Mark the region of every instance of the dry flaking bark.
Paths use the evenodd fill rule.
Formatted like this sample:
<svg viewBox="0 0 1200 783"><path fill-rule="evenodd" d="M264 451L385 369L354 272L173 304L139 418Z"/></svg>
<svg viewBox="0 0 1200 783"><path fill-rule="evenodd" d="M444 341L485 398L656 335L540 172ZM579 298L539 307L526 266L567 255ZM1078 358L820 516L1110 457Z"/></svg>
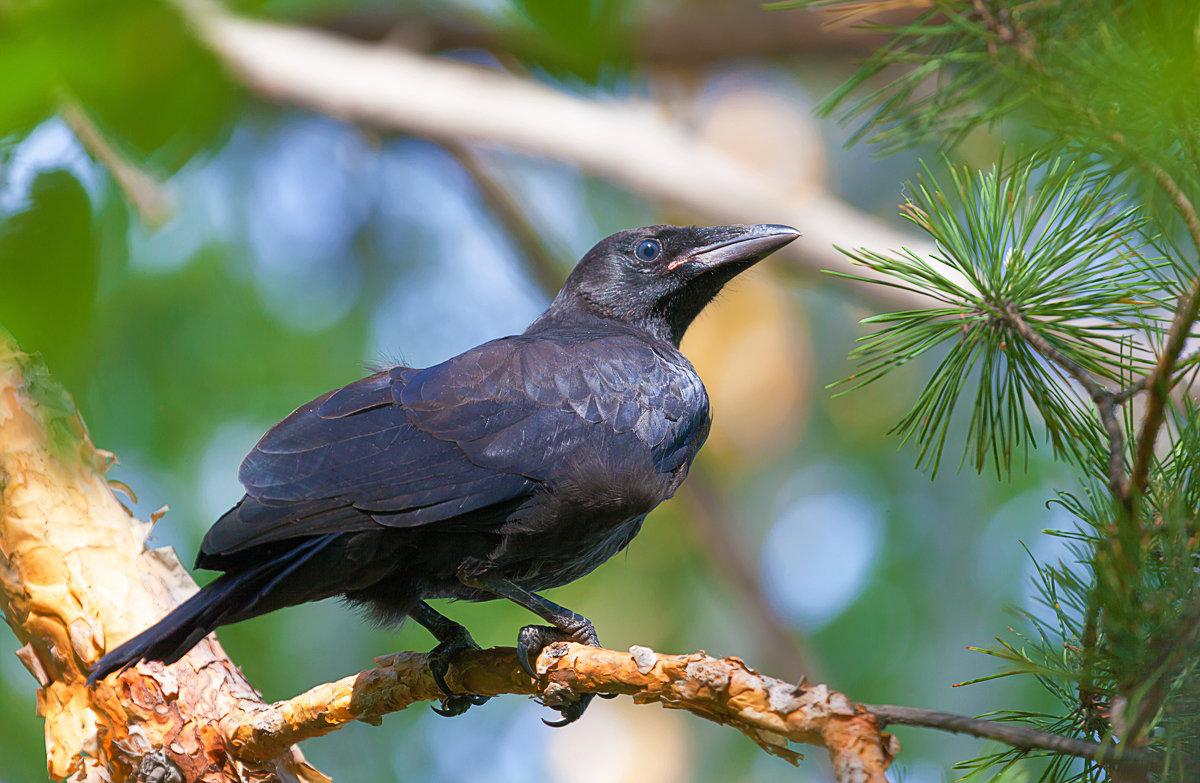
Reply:
<svg viewBox="0 0 1200 783"><path fill-rule="evenodd" d="M147 627L197 589L170 548L150 549L144 544L153 524L136 520L114 495L104 474L113 456L94 448L69 396L50 380L40 362L21 353L0 330L0 610L24 647L17 654L38 684L38 713L45 721L49 777L58 780L188 782L328 781L304 761L294 742L327 733L356 720L377 723L384 714L441 696L422 654L402 653L387 657L379 668L317 687L289 701L267 706L210 635L175 665L142 664L87 689L86 671L106 650ZM768 751L794 762L800 756L787 748L788 740L822 746L830 752L839 783L885 783L884 772L899 746L862 707L822 685L793 685L757 674L737 658L714 659L702 653L668 656L635 646L629 653L558 643L547 648L538 659L539 682L526 677L509 647L475 651L460 657L447 676L452 688L488 695L535 694L551 705L587 692L624 693L641 702L660 702L739 729Z"/></svg>
<svg viewBox="0 0 1200 783"><path fill-rule="evenodd" d="M234 758L217 726L220 716L261 703L259 696L210 636L175 666L143 665L87 690L84 672L107 649L157 620L197 587L170 549L148 549L144 543L152 525L135 519L115 497L103 475L112 457L94 448L68 396L49 379L38 361L21 353L0 330L0 603L6 620L24 646L18 655L38 683L37 713L44 718L49 777L56 780L87 781L319 781L328 779L307 764L297 749L284 747L270 762L250 763Z"/></svg>
<svg viewBox="0 0 1200 783"><path fill-rule="evenodd" d="M451 668L446 679L452 689L490 696L538 693L548 705L584 693L628 694L638 703L658 702L667 707L684 709L712 721L736 727L769 752L794 762L801 756L787 748L787 740L827 748L839 783L885 783L884 772L899 749L895 737L880 731L874 715L824 685L792 684L758 674L737 657L718 659L703 654L664 655L636 645L628 653L561 642L547 647L536 662L540 680L535 684L521 671L513 648L496 648L463 653ZM441 696L423 654L402 653L379 659L379 667L317 687L290 700L228 716L222 725L237 753L246 759L269 758L294 742L328 733L354 720L377 722L383 714Z"/></svg>

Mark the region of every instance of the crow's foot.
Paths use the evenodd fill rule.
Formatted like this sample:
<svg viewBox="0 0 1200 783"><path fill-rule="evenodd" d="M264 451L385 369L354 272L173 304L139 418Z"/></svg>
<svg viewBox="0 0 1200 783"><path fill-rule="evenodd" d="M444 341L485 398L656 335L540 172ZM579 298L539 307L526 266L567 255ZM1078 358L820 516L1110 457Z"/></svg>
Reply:
<svg viewBox="0 0 1200 783"><path fill-rule="evenodd" d="M432 676L444 695L439 706L430 707L434 712L445 717L452 717L463 714L471 707L481 705L488 701L490 697L474 694L454 692L446 682L445 677L454 658L466 651L480 649L464 628L462 634L441 642L428 654L428 663Z"/></svg>
<svg viewBox="0 0 1200 783"><path fill-rule="evenodd" d="M537 658L545 647L558 642L574 642L595 647L601 646L591 622L585 622L570 631L548 626L529 625L522 628L518 635L517 652L519 661L522 667L531 678L538 680L535 664ZM579 719L596 694L581 694L576 702L550 706L563 716L559 721L542 720L547 726L558 727L565 726ZM606 699L613 695L603 694Z"/></svg>

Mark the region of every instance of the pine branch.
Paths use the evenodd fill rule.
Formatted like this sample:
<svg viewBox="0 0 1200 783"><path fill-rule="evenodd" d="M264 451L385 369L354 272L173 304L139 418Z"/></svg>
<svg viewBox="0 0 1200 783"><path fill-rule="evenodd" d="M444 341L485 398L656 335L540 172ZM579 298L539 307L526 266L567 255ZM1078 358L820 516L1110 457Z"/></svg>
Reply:
<svg viewBox="0 0 1200 783"><path fill-rule="evenodd" d="M1189 658L1196 654L1197 640L1200 635L1200 598L1196 598L1183 613L1173 635L1152 645L1159 657L1160 663L1146 680L1146 695L1137 702L1137 710L1127 722L1128 737L1139 738L1152 726L1168 695L1175 679L1184 668Z"/></svg>
<svg viewBox="0 0 1200 783"><path fill-rule="evenodd" d="M1135 491L1141 493L1145 491L1154 454L1154 448L1158 432L1164 422L1166 405L1169 401L1176 366L1200 312L1200 276L1196 276L1187 294L1181 296L1169 329L1167 339L1153 373L1144 381L1149 393L1142 428L1136 445L1131 482ZM1138 158L1168 195L1183 219L1199 260L1200 256L1200 219L1192 202L1170 175L1151 160L1139 154ZM1114 143L1128 146L1120 134L1114 134Z"/></svg>
<svg viewBox="0 0 1200 783"><path fill-rule="evenodd" d="M853 351L861 370L845 382L858 388L946 342L950 351L909 413L893 430L921 447L919 461L936 469L946 439L950 420L969 373L978 366L980 377L969 427L967 452L979 470L990 457L1000 473L1008 469L1014 451L1035 438L1025 406L1027 400L1037 407L1054 450L1091 469L1104 449L1095 428L1064 389L1068 379L1080 383L1097 408L1108 443L1105 473L1118 500L1128 495L1124 469L1125 438L1116 413L1128 390L1113 394L1100 382L1122 383L1126 366L1150 368L1149 354L1131 342L1132 323L1154 323L1154 284L1146 273L1149 265L1136 243L1144 220L1121 202L1107 179L1064 171L1052 162L1042 168L1031 162L1006 172L1001 166L975 177L950 167L950 183L941 183L928 169L909 189L912 195L900 211L934 240L937 250L930 258L907 252L886 255L864 249L846 252L857 263L892 279L891 285L922 293L942 306L875 316L863 322L880 326ZM1029 183L1035 169L1046 178L1036 189Z"/></svg>
<svg viewBox="0 0 1200 783"><path fill-rule="evenodd" d="M925 709L890 705L862 705L870 712L880 719L881 727L892 725L906 725L928 727L955 733L964 733L980 738L996 740L1021 750L1045 750L1116 766L1122 765L1146 769L1159 764L1160 760L1142 750L1092 742L1039 731L1020 726Z"/></svg>
<svg viewBox="0 0 1200 783"><path fill-rule="evenodd" d="M1174 382L1175 369L1200 311L1200 276L1196 276L1188 292L1180 296L1168 335L1153 372L1139 385L1149 391L1142 427L1136 442L1129 488L1140 495L1145 492L1158 433L1165 420L1165 411ZM1171 175L1156 162L1127 140L1122 133L1110 130L1093 111L1059 81L1049 77L1029 51L1021 49L1021 57L1028 67L1042 74L1051 90L1091 126L1092 130L1134 161L1152 177L1166 193L1183 220L1197 255L1200 260L1200 218L1191 200Z"/></svg>
<svg viewBox="0 0 1200 783"><path fill-rule="evenodd" d="M957 289L912 258L902 260L861 252L857 260L887 271L901 285L939 292L947 306L940 312L900 313L873 319L885 325L859 353L871 361L866 370L880 373L943 340L954 339L950 355L900 429L925 443L964 387L960 378L980 357L981 385L969 435L1002 455L1030 425L1023 409L1015 426L996 411L1012 405L1012 372L1029 378L1023 389L1033 400L1048 385L1040 410L1047 427L1087 438L1089 427L1073 429L1069 410L1053 401L1053 379L1023 357L1021 347L1032 350L1086 392L1097 411L1108 445L1078 464L1092 472L1102 453L1108 492L1094 491L1091 504L1069 503L1085 527L1066 536L1086 545L1056 568L1039 569L1041 598L1054 613L1058 627L1030 615L1036 634L994 653L1039 679L1070 713L1057 726L1120 737L1125 748L1172 744L1158 726L1163 715L1179 709L1180 676L1195 668L1200 619L1178 606L1195 598L1196 535L1189 533L1169 543L1161 529L1196 516L1194 427L1199 412L1190 406L1169 457L1160 462L1154 455L1175 388L1195 365L1181 354L1200 314L1200 277L1186 256L1200 257L1200 218L1191 199L1200 185L1196 91L1179 90L1200 76L1200 47L1193 36L1200 14L1197 4L1111 0L1097 4L1031 3L1014 0L946 0L911 23L884 28L893 38L826 106L831 109L877 74L885 83L850 107L849 117L875 109L860 133L893 148L929 141L952 147L974 126L1015 118L1038 129L1026 137L1034 161L1072 155L1082 168L1120 178L1119 192L1142 184L1141 218L1150 235L1171 234L1170 213L1180 217L1195 251L1170 252L1167 266L1188 271L1175 305L1157 301L1170 287L1148 263L1141 284L1129 277L1108 291L1147 308L1089 314L1083 299L1052 314L1043 309L1048 298L1072 296L1049 277L1018 296L992 284L988 269L1007 270L1026 259L1017 253L1006 259L1005 222L986 199L961 198L961 181L952 189L931 188L933 197L955 201L962 220L949 220L939 204L909 207L915 222L924 219L946 253L976 260L975 290ZM1119 334L1140 330L1157 349L1146 361L1132 350L1102 352L1085 332L1060 328L1070 318L1103 322ZM1045 768L1042 780L1091 780L1102 772L1058 755ZM1115 781L1148 781L1148 768L1108 767ZM1127 401L1144 390L1149 393L1137 436ZM975 771L1019 759L1010 751L979 759ZM801 0L801 4L849 9L865 5L853 0ZM1191 493L1175 508L1150 496L1161 491ZM1074 222L1065 236L1087 237L1097 221ZM1083 190L1065 194L1068 204L1086 204L1093 194ZM1169 748L1173 775L1189 751ZM999 325L1023 346L1013 346L989 331ZM962 337L947 338L958 305ZM1050 253L1046 261L1068 263L1072 253ZM1095 277L1121 273L1120 267L1092 270ZM898 76L881 72L889 66L902 66ZM1158 313L1173 310L1169 325ZM931 448L941 449L942 429Z"/></svg>
<svg viewBox="0 0 1200 783"><path fill-rule="evenodd" d="M1010 327L1045 357L1059 366L1084 388L1096 407L1109 441L1109 455L1107 469L1109 487L1115 499L1130 510L1129 484L1125 474L1125 436L1117 417L1117 396L1102 386L1088 373L1062 353L1029 326L1014 303L1007 303L1002 312Z"/></svg>

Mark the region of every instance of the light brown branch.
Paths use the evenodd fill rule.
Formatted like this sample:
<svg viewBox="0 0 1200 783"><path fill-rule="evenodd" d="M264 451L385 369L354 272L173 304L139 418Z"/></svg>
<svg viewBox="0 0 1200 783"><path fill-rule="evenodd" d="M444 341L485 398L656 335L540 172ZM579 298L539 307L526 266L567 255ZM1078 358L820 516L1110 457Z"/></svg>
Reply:
<svg viewBox="0 0 1200 783"><path fill-rule="evenodd" d="M885 34L852 29L847 25L830 25L824 13L801 9L767 12L757 3L729 3L722 0L706 0L685 5L669 4L650 6L648 14L630 23L626 38L638 65L663 68L708 68L721 59L809 56L866 57L888 40ZM526 29L504 25L504 20L488 20L487 25L452 8L426 7L419 13L406 12L402 7L382 4L344 8L318 8L315 16L300 20L309 25L365 41L395 40L417 50L432 52L465 48L489 50L500 55L537 56L537 36ZM899 8L877 15L872 21L891 24L905 23L916 16L916 8Z"/></svg>
<svg viewBox="0 0 1200 783"><path fill-rule="evenodd" d="M713 658L704 654L664 655L639 646L623 652L559 642L546 648L537 660L538 682L534 683L520 668L513 648L497 648L463 653L450 669L446 680L452 689L490 696L505 694L538 694L546 704L562 703L584 693L630 694L639 703L657 702L740 730L766 750L795 763L801 756L787 748L787 740L822 747L828 751L839 783L884 783L886 768L900 747L892 736L879 732L874 717L843 695L822 685L792 684L759 674L737 658ZM423 654L400 653L381 660L378 668L317 687L290 700L230 715L222 724L237 754L248 760L274 757L280 749L306 738L323 735L356 720L375 722L384 714L441 697Z"/></svg>
<svg viewBox="0 0 1200 783"><path fill-rule="evenodd" d="M68 396L51 381L39 361L20 352L5 333L0 330L0 610L23 646L19 656L38 684L38 714L44 718L49 778L80 782L134 779L199 780L215 783L329 780L305 763L298 749L282 747L273 759L251 764L231 757L217 728L218 719L231 710L261 704L259 697L210 635L173 668L144 664L88 690L84 680L87 667L109 647L152 623L197 588L170 549L149 550L144 544L151 525L135 520L114 496L103 475L113 456L95 449Z"/></svg>

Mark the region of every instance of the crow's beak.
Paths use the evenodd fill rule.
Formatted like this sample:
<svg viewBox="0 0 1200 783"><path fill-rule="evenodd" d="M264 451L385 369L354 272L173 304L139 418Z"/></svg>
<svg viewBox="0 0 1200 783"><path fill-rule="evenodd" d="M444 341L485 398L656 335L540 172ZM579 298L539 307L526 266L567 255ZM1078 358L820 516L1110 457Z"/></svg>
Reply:
<svg viewBox="0 0 1200 783"><path fill-rule="evenodd" d="M685 263L694 264L709 269L733 263L750 265L788 244L801 235L796 229L785 225L771 224L761 224L748 226L732 226L710 229L719 236L712 244L701 247L668 265L668 269L673 269Z"/></svg>

